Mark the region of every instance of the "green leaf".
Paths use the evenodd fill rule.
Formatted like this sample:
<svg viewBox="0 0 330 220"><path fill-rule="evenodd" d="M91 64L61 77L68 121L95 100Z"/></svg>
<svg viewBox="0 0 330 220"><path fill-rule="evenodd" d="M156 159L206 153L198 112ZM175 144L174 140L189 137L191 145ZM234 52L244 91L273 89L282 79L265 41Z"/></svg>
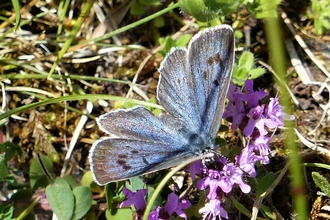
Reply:
<svg viewBox="0 0 330 220"><path fill-rule="evenodd" d="M133 213L131 209L129 208L122 208L120 209L116 209L116 212L111 212L111 210L107 209L105 215L106 215L106 219L117 220L129 219L133 219Z"/></svg>
<svg viewBox="0 0 330 220"><path fill-rule="evenodd" d="M184 13L188 15L193 16L196 20L204 22L206 22L213 19L216 15L216 13L215 12L211 10L205 5L203 0L180 0L179 2L179 6Z"/></svg>
<svg viewBox="0 0 330 220"><path fill-rule="evenodd" d="M250 218L252 217L250 216L252 216L250 212L247 208L246 209L244 205L240 203L233 197L231 197L231 201L232 200L234 205L236 208L237 209L246 216Z"/></svg>
<svg viewBox="0 0 330 220"><path fill-rule="evenodd" d="M252 53L248 51L244 51L240 57L239 60L238 64L240 67L244 67L245 69L249 70L253 67L254 63L254 57L253 53Z"/></svg>
<svg viewBox="0 0 330 220"><path fill-rule="evenodd" d="M183 47L187 46L189 42L192 37L191 34L185 34L181 36L180 36L176 42L175 45L177 47Z"/></svg>
<svg viewBox="0 0 330 220"><path fill-rule="evenodd" d="M273 210L267 206L266 206L262 204L261 204L260 208L261 206L261 208L268 218L275 220L276 219L276 215L275 217Z"/></svg>
<svg viewBox="0 0 330 220"><path fill-rule="evenodd" d="M225 146L227 142L226 141L226 140L219 137L216 137L215 142L216 146Z"/></svg>
<svg viewBox="0 0 330 220"><path fill-rule="evenodd" d="M160 38L159 41L160 44L164 44L164 48L158 52L164 57L170 52L173 47L186 47L189 42L191 38L191 35L189 34L184 34L176 41L175 41L170 37L169 36L164 39L165 38Z"/></svg>
<svg viewBox="0 0 330 220"><path fill-rule="evenodd" d="M93 176L91 171L87 171L83 176L81 180L81 185L88 187L91 187L91 185L94 181Z"/></svg>
<svg viewBox="0 0 330 220"><path fill-rule="evenodd" d="M71 220L72 215L73 216L75 205L74 195L70 189L64 186L59 185L55 184L56 185L49 185L46 189L46 196L50 206L58 218L58 219L67 220Z"/></svg>
<svg viewBox="0 0 330 220"><path fill-rule="evenodd" d="M147 6L159 6L161 2L162 1L156 0L139 0L139 3L142 4L143 4Z"/></svg>
<svg viewBox="0 0 330 220"><path fill-rule="evenodd" d="M247 7L250 13L254 14L256 18L260 19L269 18L277 18L277 6L280 2L280 0L253 0L255 1L251 1L247 2Z"/></svg>
<svg viewBox="0 0 330 220"><path fill-rule="evenodd" d="M238 62L239 63L234 65L233 71L232 78L233 83L237 85L242 86L247 79L255 79L259 77L265 73L264 69L259 67L254 69L253 70L254 62L254 57L253 53L246 51L244 51L240 57Z"/></svg>
<svg viewBox="0 0 330 220"><path fill-rule="evenodd" d="M4 205L3 203L0 203L0 219L7 220L11 220L13 215L14 208L13 204Z"/></svg>
<svg viewBox="0 0 330 220"><path fill-rule="evenodd" d="M274 173L270 172L271 173L268 173L260 180L256 190L256 196L257 198L261 196L260 195L266 191L272 184L273 183L275 178Z"/></svg>
<svg viewBox="0 0 330 220"><path fill-rule="evenodd" d="M72 219L79 219L83 217L87 213L91 206L92 202L92 195L91 190L87 187L83 186L79 186L73 189L73 193L75 198L75 206L74 213Z"/></svg>
<svg viewBox="0 0 330 220"><path fill-rule="evenodd" d="M156 17L153 21L155 27L157 28L164 27L165 23L165 21L163 17L161 16L157 16L159 17Z"/></svg>
<svg viewBox="0 0 330 220"><path fill-rule="evenodd" d="M265 69L264 69L260 67L253 69L249 71L249 79L253 80L257 78L258 78L264 74L265 74Z"/></svg>
<svg viewBox="0 0 330 220"><path fill-rule="evenodd" d="M67 175L68 176L64 176L63 179L69 184L71 189L73 189L77 187L78 185L78 184L75 179L71 176Z"/></svg>
<svg viewBox="0 0 330 220"><path fill-rule="evenodd" d="M161 195L159 194L158 194L153 204L152 205L151 211L152 210L153 210L157 208L158 205L159 207L162 203L163 199ZM155 191L156 190L152 187L148 187L148 192L146 196L146 200L148 204L149 202Z"/></svg>
<svg viewBox="0 0 330 220"><path fill-rule="evenodd" d="M17 220L19 220L23 219L28 218L29 215L32 214L33 211L35 206L36 206L36 203L37 205L40 199L40 195L39 197L35 198L31 204L22 212L20 214L17 218Z"/></svg>
<svg viewBox="0 0 330 220"><path fill-rule="evenodd" d="M55 182L56 185L62 186L67 188L71 190L72 190L72 189L69 183L64 179L60 177L56 177Z"/></svg>
<svg viewBox="0 0 330 220"><path fill-rule="evenodd" d="M171 48L175 46L175 42L171 37L167 36L165 39L161 38L159 40L160 43L163 44L164 44L164 48L158 52L164 57L166 56L169 51L170 53Z"/></svg>
<svg viewBox="0 0 330 220"><path fill-rule="evenodd" d="M315 32L317 35L321 35L323 33L322 18L318 17L316 17L314 21L314 26Z"/></svg>
<svg viewBox="0 0 330 220"><path fill-rule="evenodd" d="M24 153L20 147L16 145L11 142L3 142L5 143L0 143L0 152L5 152L5 161L7 162L11 160L16 154L17 153L20 158L21 161L24 161Z"/></svg>
<svg viewBox="0 0 330 220"><path fill-rule="evenodd" d="M319 4L319 0L311 0L312 4L312 10L316 13L318 13L322 11L322 6L320 2Z"/></svg>
<svg viewBox="0 0 330 220"><path fill-rule="evenodd" d="M327 179L320 174L316 172L312 172L312 176L313 180L317 186L321 189L321 191L327 195L329 198L330 196L330 185Z"/></svg>
<svg viewBox="0 0 330 220"><path fill-rule="evenodd" d="M113 197L115 196L116 192L116 183L112 183L114 182L110 183L106 185L104 190L105 190L106 199L108 207L108 209L111 209L112 205Z"/></svg>
<svg viewBox="0 0 330 220"><path fill-rule="evenodd" d="M277 6L280 2L282 0L260 0L260 5L259 12L255 15L257 19L272 18L277 18Z"/></svg>
<svg viewBox="0 0 330 220"><path fill-rule="evenodd" d="M12 0L13 7L15 12L15 16L16 20L14 29L15 31L19 28L21 20L20 8L19 1L17 0Z"/></svg>
<svg viewBox="0 0 330 220"><path fill-rule="evenodd" d="M5 155L2 154L0 150L0 180L2 180L9 174L6 161L5 159Z"/></svg>
<svg viewBox="0 0 330 220"><path fill-rule="evenodd" d="M205 2L205 4L209 9L217 14L223 15L227 15L231 13L237 9L239 5L244 1L242 0L204 0Z"/></svg>
<svg viewBox="0 0 330 220"><path fill-rule="evenodd" d="M144 9L139 3L135 2L136 3L133 3L131 8L130 10L130 14L133 15L142 15L144 13Z"/></svg>
<svg viewBox="0 0 330 220"><path fill-rule="evenodd" d="M46 175L39 162L37 158L34 158L30 166L29 174L30 178L30 184L33 189L36 189L40 187L45 187L49 184L51 183L51 182ZM41 155L43 156L40 157L45 167L45 169L47 169L49 173L53 174L53 165L51 160L46 156Z"/></svg>
<svg viewBox="0 0 330 220"><path fill-rule="evenodd" d="M145 185L144 181L143 181L144 179L140 176L136 176L129 179L130 180L130 184L126 184L126 187L132 191L135 192L139 189L143 189Z"/></svg>

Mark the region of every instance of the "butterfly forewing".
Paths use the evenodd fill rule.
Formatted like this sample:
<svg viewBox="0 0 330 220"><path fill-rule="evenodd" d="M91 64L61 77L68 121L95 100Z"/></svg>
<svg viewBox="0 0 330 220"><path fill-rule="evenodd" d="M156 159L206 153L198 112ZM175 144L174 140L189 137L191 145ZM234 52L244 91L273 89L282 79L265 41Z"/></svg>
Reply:
<svg viewBox="0 0 330 220"><path fill-rule="evenodd" d="M158 97L159 101L170 114L181 119L185 124L193 132L204 135L213 140L219 129L224 108L225 101L230 81L234 55L234 38L232 29L226 25L211 28L201 32L194 36L188 46L188 50L178 49L171 52L164 60L159 70L161 75L158 87Z"/></svg>
<svg viewBox="0 0 330 220"><path fill-rule="evenodd" d="M108 138L103 138L94 143L94 147L90 158L93 162L91 169L94 175L94 178L99 185L104 185L110 182L122 180L135 176L140 175L175 166L181 163L188 158L192 158L195 154L189 150L188 146L177 146L172 143L141 140L134 140L106 137Z"/></svg>
<svg viewBox="0 0 330 220"><path fill-rule="evenodd" d="M194 88L196 97L197 107L201 121L201 133L206 135L212 139L214 139L219 129L225 105L225 102L230 82L234 56L234 36L231 27L226 25L222 25L212 29L208 29L194 36L188 48L188 62L192 72L195 86Z"/></svg>
<svg viewBox="0 0 330 220"><path fill-rule="evenodd" d="M181 120L187 127L192 129L192 132L199 133L199 127L201 123L200 118L196 116L198 112L195 94L194 93L194 88L195 86L192 80L192 73L190 72L190 68L187 64L187 51L184 47L183 49L175 49L170 52L164 59L159 69L160 74L160 78L159 83L157 89L157 96L160 103L171 115Z"/></svg>

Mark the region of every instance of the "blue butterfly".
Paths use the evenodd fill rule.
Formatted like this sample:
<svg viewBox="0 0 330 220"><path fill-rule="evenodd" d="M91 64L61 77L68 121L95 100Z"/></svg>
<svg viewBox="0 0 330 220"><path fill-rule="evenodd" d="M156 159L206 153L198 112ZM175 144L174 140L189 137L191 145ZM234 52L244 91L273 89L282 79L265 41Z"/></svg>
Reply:
<svg viewBox="0 0 330 220"><path fill-rule="evenodd" d="M163 60L159 69L160 77L157 92L158 101L167 111L158 117L144 107L139 106L124 110L117 110L101 115L97 121L99 128L109 135L96 141L91 148L89 158L93 175L96 182L101 185L168 168L178 165L184 161L195 157L208 149L215 150L214 140L220 127L231 76L234 59L234 36L232 28L226 24L213 28L209 28L195 35L189 43L188 48L175 48Z"/></svg>

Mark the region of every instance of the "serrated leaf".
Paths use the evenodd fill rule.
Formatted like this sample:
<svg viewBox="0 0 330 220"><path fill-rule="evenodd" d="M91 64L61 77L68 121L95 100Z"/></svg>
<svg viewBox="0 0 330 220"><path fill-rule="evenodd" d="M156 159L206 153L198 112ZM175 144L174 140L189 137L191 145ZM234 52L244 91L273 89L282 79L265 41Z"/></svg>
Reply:
<svg viewBox="0 0 330 220"><path fill-rule="evenodd" d="M71 190L64 186L56 185L49 185L46 189L46 196L49 203L52 209L58 218L58 219L65 220L70 220L73 215L74 211L74 204L75 206L74 196Z"/></svg>
<svg viewBox="0 0 330 220"><path fill-rule="evenodd" d="M243 66L241 67L239 67L235 75L237 77L241 79L245 79L245 81L248 77L248 69L247 69Z"/></svg>
<svg viewBox="0 0 330 220"><path fill-rule="evenodd" d="M74 213L72 219L79 219L83 217L87 213L91 206L92 202L92 194L90 189L84 186L79 186L73 189L73 193L75 198L75 206Z"/></svg>
<svg viewBox="0 0 330 220"><path fill-rule="evenodd" d="M237 9L239 5L244 1L242 0L204 0L206 6L212 11L217 12L217 14L223 15L227 15L231 13Z"/></svg>
<svg viewBox="0 0 330 220"><path fill-rule="evenodd" d="M253 67L254 63L254 57L253 53L252 53L248 51L244 51L240 57L239 60L238 65L239 67L243 67L248 71Z"/></svg>
<svg viewBox="0 0 330 220"><path fill-rule="evenodd" d="M215 12L211 10L205 5L204 0L180 0L179 2L179 6L184 13L194 17L197 20L202 22L206 22L212 20L216 15L216 13Z"/></svg>
<svg viewBox="0 0 330 220"><path fill-rule="evenodd" d="M265 73L265 70L263 68L259 67L254 69L253 69L249 71L249 79L250 79L252 80L257 78L261 76Z"/></svg>

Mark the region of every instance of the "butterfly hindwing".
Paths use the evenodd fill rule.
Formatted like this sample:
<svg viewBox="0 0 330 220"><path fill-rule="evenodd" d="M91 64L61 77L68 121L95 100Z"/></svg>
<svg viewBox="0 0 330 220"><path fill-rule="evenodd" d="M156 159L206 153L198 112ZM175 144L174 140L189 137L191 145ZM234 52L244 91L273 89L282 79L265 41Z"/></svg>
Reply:
<svg viewBox="0 0 330 220"><path fill-rule="evenodd" d="M90 158L93 162L91 169L94 174L94 178L98 184L103 185L113 181L117 181L163 169L169 168L177 165L186 159L193 157L194 153L183 147L174 146L167 143L158 143L150 141L149 142L138 140L130 140L106 137L101 139L96 142L92 151L91 158ZM171 151L167 150L171 148Z"/></svg>
<svg viewBox="0 0 330 220"><path fill-rule="evenodd" d="M179 129L180 123L174 118L169 115L159 118L155 116L148 110L142 107L136 107L128 110L118 110L102 115L98 120L98 124L100 128L110 135L109 137L104 137L94 143L90 153L91 169L94 175L94 179L101 185L105 184L112 181L116 181L162 169L168 168L180 164L182 160L193 156L194 152L190 150L188 139L180 133Z"/></svg>

